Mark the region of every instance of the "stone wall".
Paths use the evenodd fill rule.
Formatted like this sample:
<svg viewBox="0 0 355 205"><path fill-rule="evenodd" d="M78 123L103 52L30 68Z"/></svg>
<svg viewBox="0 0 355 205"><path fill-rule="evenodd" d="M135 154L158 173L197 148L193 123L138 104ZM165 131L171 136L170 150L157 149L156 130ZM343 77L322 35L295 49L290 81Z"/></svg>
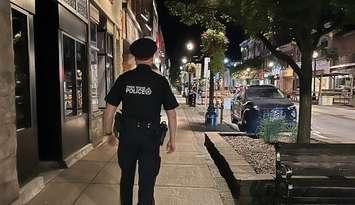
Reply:
<svg viewBox="0 0 355 205"><path fill-rule="evenodd" d="M101 143L103 139L104 134L103 129L103 113L101 112L98 113L100 114L93 114L90 120L91 125L90 132L90 140L94 147L95 147Z"/></svg>
<svg viewBox="0 0 355 205"><path fill-rule="evenodd" d="M15 116L15 103L14 101L15 97L14 84L15 86L14 77L13 52L12 46L10 14L10 4L9 0L0 0L0 28L2 29L0 37L0 114L0 180L0 204L4 205L9 204L17 199L19 192L19 187L17 178L16 163L16 145L17 147L16 139Z"/></svg>

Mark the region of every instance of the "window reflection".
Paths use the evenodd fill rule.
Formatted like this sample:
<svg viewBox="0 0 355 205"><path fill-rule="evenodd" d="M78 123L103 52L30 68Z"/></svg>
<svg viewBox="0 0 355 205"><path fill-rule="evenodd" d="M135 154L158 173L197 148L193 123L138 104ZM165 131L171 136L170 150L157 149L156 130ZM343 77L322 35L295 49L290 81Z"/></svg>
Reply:
<svg viewBox="0 0 355 205"><path fill-rule="evenodd" d="M82 114L82 113L86 112L85 102L86 102L85 94L86 90L85 88L86 66L86 46L63 34L63 51L64 73L64 100L65 116L68 117Z"/></svg>
<svg viewBox="0 0 355 205"><path fill-rule="evenodd" d="M76 108L75 101L72 99L76 98L76 93L74 92L75 74L74 75L75 69L75 41L65 35L63 35L63 44L64 76L64 98L65 116L71 116L76 115Z"/></svg>
<svg viewBox="0 0 355 205"><path fill-rule="evenodd" d="M113 58L109 57L107 57L106 62L106 86L107 84L106 89L107 89L106 92L107 93L109 92L113 84L114 79L113 78Z"/></svg>
<svg viewBox="0 0 355 205"><path fill-rule="evenodd" d="M91 48L91 74L92 78L91 83L91 97L92 107L92 111L97 111L98 109L98 76L97 67L98 61L97 52L98 51L93 48Z"/></svg>
<svg viewBox="0 0 355 205"><path fill-rule="evenodd" d="M83 77L86 66L86 52L85 45L82 44L77 42L76 45L76 59L77 65L76 74L77 98L78 114L82 114L83 112L83 98L84 94L83 83Z"/></svg>
<svg viewBox="0 0 355 205"><path fill-rule="evenodd" d="M15 89L16 117L16 123L17 129L26 128L31 127L31 109L30 86L29 65L28 42L28 35L27 20L27 16L15 10L12 10L12 17L13 39L14 58L15 70Z"/></svg>
<svg viewBox="0 0 355 205"><path fill-rule="evenodd" d="M91 83L90 87L91 101L91 108L92 112L98 111L99 107L98 88L98 56L97 39L97 24L91 21L90 26L91 37L91 41L90 46L91 44L90 52L91 58L90 56L91 63L90 61L91 75Z"/></svg>

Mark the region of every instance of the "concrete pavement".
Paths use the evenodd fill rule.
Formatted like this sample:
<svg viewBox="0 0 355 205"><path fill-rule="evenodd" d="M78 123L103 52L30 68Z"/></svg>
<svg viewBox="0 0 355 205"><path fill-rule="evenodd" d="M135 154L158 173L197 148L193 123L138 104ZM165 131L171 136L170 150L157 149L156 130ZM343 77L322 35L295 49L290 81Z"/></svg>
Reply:
<svg viewBox="0 0 355 205"><path fill-rule="evenodd" d="M206 156L206 152L201 139L197 140L195 134L191 129L187 115L182 107L178 111L178 118L177 151L170 155L166 155L165 146L161 149L162 162L162 166L157 180L155 192L156 200L156 205L223 205L222 199L215 180L214 176L219 175L215 170L214 174L205 160ZM70 168L63 171L56 177L48 183L43 191L27 204L32 205L40 205L44 204L57 205L79 205L83 204L88 205L102 204L107 205L119 204L119 182L120 172L117 161L116 149L105 144L91 152L84 158ZM134 198L137 204L137 180L136 178ZM183 101L180 97L179 101Z"/></svg>
<svg viewBox="0 0 355 205"><path fill-rule="evenodd" d="M355 126L355 109L350 107L323 106L314 105L312 109L312 134L314 138L328 142L339 143L355 143L355 136L354 132Z"/></svg>

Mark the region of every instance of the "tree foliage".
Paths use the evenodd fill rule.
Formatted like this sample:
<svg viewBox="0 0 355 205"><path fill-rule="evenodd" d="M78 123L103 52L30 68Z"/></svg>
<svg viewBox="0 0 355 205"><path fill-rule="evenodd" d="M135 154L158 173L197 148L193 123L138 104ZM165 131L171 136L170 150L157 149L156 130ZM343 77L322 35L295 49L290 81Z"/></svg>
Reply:
<svg viewBox="0 0 355 205"><path fill-rule="evenodd" d="M223 32L210 29L209 29L201 35L202 44L203 46L202 50L205 54L211 58L211 60L210 64L211 70L214 74L224 70L224 63L223 63L225 56L224 54L228 44L228 40Z"/></svg>
<svg viewBox="0 0 355 205"><path fill-rule="evenodd" d="M166 4L173 15L180 17L182 22L188 25L195 24L199 24L207 28L211 28L217 30L224 30L224 24L229 21L233 21L242 25L249 36L255 37L262 41L267 49L276 57L290 66L299 77L300 81L300 105L298 135L297 141L300 143L309 143L310 139L311 119L311 99L312 65L312 53L317 48L320 37L328 32L342 29L344 25L351 24L355 24L355 0L250 0L202 0L180 1L169 0ZM302 55L301 66L296 63L292 57L277 49L279 40L286 41L295 41Z"/></svg>
<svg viewBox="0 0 355 205"><path fill-rule="evenodd" d="M218 11L215 9L218 7L212 7L212 5L200 6L204 4L204 1L167 1L166 4L169 9L170 13L175 16L180 17L180 21L188 25L199 24L206 28L212 29L214 30L223 31L225 28L224 24L218 19Z"/></svg>
<svg viewBox="0 0 355 205"><path fill-rule="evenodd" d="M189 63L185 65L186 69L187 72L191 74L195 73L197 69L197 65L194 63Z"/></svg>
<svg viewBox="0 0 355 205"><path fill-rule="evenodd" d="M300 0L296 1L292 0L205 0L177 1L171 0L166 3L171 14L180 17L182 22L188 25L199 24L205 27L220 31L225 29L223 25L227 22L234 21L237 23L242 24L246 31L250 36L257 37L265 43L268 42L267 48L279 58L292 66L297 74L301 76L300 68L296 63L291 63L292 59L288 56L276 50L277 45L273 45L270 40L286 39L295 41L302 52L303 49L315 49L321 36L335 29L342 29L343 25L355 23L355 1L351 0Z"/></svg>

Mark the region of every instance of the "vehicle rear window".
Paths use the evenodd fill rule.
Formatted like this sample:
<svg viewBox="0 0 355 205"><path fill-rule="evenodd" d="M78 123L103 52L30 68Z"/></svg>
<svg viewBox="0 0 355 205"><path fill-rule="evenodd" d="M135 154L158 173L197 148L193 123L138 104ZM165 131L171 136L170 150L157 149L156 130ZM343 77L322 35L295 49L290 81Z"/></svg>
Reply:
<svg viewBox="0 0 355 205"><path fill-rule="evenodd" d="M246 90L246 97L249 98L285 98L285 97L282 92L275 88L263 87L260 87L256 88L250 88Z"/></svg>

